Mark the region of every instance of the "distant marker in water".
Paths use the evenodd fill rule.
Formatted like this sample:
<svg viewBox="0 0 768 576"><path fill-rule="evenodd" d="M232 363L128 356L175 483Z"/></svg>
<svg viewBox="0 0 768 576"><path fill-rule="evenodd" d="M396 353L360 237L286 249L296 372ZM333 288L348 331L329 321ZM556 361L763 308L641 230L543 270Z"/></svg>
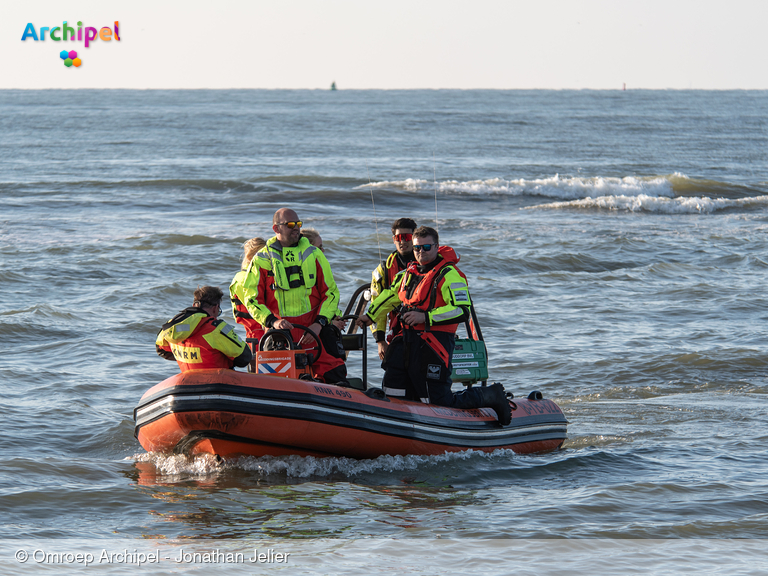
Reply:
<svg viewBox="0 0 768 576"><path fill-rule="evenodd" d="M623 91L626 91L626 83L623 83Z"/></svg>
<svg viewBox="0 0 768 576"><path fill-rule="evenodd" d="M331 91L336 91L337 89L337 87L335 81L333 81L330 88Z"/></svg>

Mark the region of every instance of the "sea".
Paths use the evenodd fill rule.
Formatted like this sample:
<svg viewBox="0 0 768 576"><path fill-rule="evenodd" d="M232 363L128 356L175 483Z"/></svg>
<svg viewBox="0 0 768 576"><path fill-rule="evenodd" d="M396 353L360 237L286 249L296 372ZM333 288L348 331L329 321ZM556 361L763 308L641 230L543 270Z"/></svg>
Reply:
<svg viewBox="0 0 768 576"><path fill-rule="evenodd" d="M0 573L113 574L369 574L765 574L768 570L768 380L768 298L768 91L426 91L136 90L3 91L0 97ZM244 241L271 235L272 214L280 207L292 207L307 226L318 229L344 303L393 248L390 225L402 216L439 229L440 242L458 250L488 349L491 377L519 397L536 390L561 406L569 422L567 439L559 452L523 456L507 450L357 460L340 457L266 457L224 461L147 453L134 438L133 408L146 390L179 370L154 352L154 338L162 323L192 302L192 290L207 283L226 289L240 266ZM379 386L382 373L369 338L369 383ZM352 354L348 371L360 375L362 354Z"/></svg>

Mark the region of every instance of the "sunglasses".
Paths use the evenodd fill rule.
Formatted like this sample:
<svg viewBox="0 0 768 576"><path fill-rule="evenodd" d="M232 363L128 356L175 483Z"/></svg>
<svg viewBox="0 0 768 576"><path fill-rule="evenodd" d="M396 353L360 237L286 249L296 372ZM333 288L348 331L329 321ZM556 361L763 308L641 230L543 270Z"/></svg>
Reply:
<svg viewBox="0 0 768 576"><path fill-rule="evenodd" d="M419 252L423 251L428 252L432 250L433 246L436 246L433 244L423 244L421 245L415 245L414 244L413 249L415 252Z"/></svg>
<svg viewBox="0 0 768 576"><path fill-rule="evenodd" d="M300 228L302 227L303 223L302 221L287 221L289 222L278 223L278 225L284 225L288 227L289 229L293 229L297 227Z"/></svg>
<svg viewBox="0 0 768 576"><path fill-rule="evenodd" d="M400 233L402 234L398 234L394 235L394 239L398 242L405 242L412 241L413 235L412 233Z"/></svg>

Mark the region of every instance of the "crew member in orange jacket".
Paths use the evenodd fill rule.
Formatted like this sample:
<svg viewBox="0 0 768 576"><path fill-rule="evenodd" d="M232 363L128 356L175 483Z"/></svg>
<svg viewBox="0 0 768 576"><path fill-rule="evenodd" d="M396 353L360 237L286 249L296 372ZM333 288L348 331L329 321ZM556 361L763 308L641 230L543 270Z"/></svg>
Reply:
<svg viewBox="0 0 768 576"><path fill-rule="evenodd" d="M157 354L169 360L176 360L182 372L198 369L245 367L253 358L250 348L236 335L233 326L217 318L221 313L221 300L224 293L216 286L203 286L195 289L193 306L182 311L163 325L156 339Z"/></svg>
<svg viewBox="0 0 768 576"><path fill-rule="evenodd" d="M436 230L423 226L416 229L413 235L413 247L416 261L395 277L391 287L380 294L370 305L368 312L357 321L360 326L383 322L388 312L396 310L404 332L392 340L382 364L385 373L382 387L387 395L461 409L485 407L493 408L501 424L510 424L511 409L501 384L471 388L459 393L452 393L451 388L452 358L457 325L469 318L471 301L465 276L457 269L458 256L452 248L438 245L439 238Z"/></svg>

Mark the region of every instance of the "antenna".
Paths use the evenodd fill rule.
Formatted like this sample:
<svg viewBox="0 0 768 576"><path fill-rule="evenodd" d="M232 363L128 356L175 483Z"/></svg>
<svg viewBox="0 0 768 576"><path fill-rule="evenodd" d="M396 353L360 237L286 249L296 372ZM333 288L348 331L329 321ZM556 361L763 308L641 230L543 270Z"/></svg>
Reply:
<svg viewBox="0 0 768 576"><path fill-rule="evenodd" d="M434 150L432 154L433 156L433 180L434 184L435 204L435 228L439 233L439 228L437 216L438 214L438 204L437 193L436 176L436 172L435 161Z"/></svg>
<svg viewBox="0 0 768 576"><path fill-rule="evenodd" d="M379 260L381 263L382 259L380 241L378 227L378 223L376 215L374 197L372 185L367 161L366 162L366 169L368 177L372 204L376 231L377 242L378 246Z"/></svg>

